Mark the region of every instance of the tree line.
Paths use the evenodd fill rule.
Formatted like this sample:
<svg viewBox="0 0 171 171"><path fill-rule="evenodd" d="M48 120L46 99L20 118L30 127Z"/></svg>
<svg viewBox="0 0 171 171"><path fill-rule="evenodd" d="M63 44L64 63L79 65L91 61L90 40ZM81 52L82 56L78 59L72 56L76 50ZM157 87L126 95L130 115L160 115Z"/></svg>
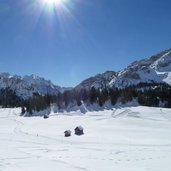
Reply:
<svg viewBox="0 0 171 171"><path fill-rule="evenodd" d="M89 89L76 89L68 90L64 92L57 95L44 95L34 94L31 98L24 100L17 96L16 93L8 88L0 90L0 105L3 107L22 107L22 114L28 112L31 116L33 112L38 112L44 110L48 108L53 104L57 106L59 110L68 108L75 105L80 106L84 103L84 104L89 105L98 104L102 108L106 102L110 102L113 106L117 103L125 104L132 101L132 100L136 99L139 104L145 106L149 106L156 107L161 106L171 108L171 86L167 84L163 83L140 83L140 84L127 87L122 89L116 88L107 88L109 87L95 89L97 88L93 87Z"/></svg>
<svg viewBox="0 0 171 171"><path fill-rule="evenodd" d="M58 108L59 110L61 109L65 109L71 106L76 106L74 105L81 106L83 102L84 104L89 105L97 104L101 107L103 107L106 102L110 102L113 106L114 105L119 102L122 104L125 104L132 101L132 100L136 99L139 104L145 106L157 107L160 106L171 108L171 88L168 84L162 83L140 83L140 84L127 87L122 89L116 88L101 88L95 89L97 88L93 87L89 89L76 89L68 90L62 93L60 93L56 96L52 96L48 95L43 96L37 95L32 98L25 101L25 107L27 111L28 112L32 113L32 111L38 111L46 109L46 108L50 107L51 104L55 104Z"/></svg>

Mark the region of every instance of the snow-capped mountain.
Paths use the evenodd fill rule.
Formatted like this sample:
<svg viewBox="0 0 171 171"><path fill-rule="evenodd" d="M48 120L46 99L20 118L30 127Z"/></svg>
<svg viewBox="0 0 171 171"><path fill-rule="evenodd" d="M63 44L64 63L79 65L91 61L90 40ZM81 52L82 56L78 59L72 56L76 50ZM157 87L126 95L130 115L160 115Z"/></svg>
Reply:
<svg viewBox="0 0 171 171"><path fill-rule="evenodd" d="M15 91L17 95L25 99L32 96L35 93L42 94L40 95L51 94L57 94L64 91L64 88L55 85L50 81L48 81L43 78L39 77L35 75L27 76L23 76L23 77L16 75L11 75L8 73L1 73L0 76L0 89L4 88L8 88L7 87Z"/></svg>
<svg viewBox="0 0 171 171"><path fill-rule="evenodd" d="M112 79L109 83L110 86L113 87L120 87L120 88L129 86L130 85L135 85L141 82L147 83L151 83L155 82L158 83L163 82L167 83L171 85L171 49L162 52L149 58L138 61L136 61L131 64L126 68L118 72L118 74L116 78Z"/></svg>
<svg viewBox="0 0 171 171"><path fill-rule="evenodd" d="M99 74L93 77L91 77L85 80L77 86L75 87L78 88L90 88L93 86L96 88L101 88L106 86L109 87L114 87L123 88L131 85L135 85L141 83L141 82L146 83L151 83L155 82L158 83L163 82L167 83L171 85L171 49L167 50L145 59L131 63L128 67L123 69L123 70L116 72L112 71L108 71L102 74Z"/></svg>
<svg viewBox="0 0 171 171"><path fill-rule="evenodd" d="M111 80L116 78L117 74L116 72L112 71L105 71L107 72L100 74L95 75L97 76L91 77L83 81L77 86L74 88L79 89L84 88L88 89L92 87L99 88L103 87L108 86L108 85Z"/></svg>

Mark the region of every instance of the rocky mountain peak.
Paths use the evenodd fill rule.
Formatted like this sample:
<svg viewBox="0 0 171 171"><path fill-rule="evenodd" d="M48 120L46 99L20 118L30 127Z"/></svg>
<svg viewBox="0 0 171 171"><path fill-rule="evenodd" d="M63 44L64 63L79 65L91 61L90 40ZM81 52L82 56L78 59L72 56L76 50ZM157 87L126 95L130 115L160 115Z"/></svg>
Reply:
<svg viewBox="0 0 171 171"><path fill-rule="evenodd" d="M44 78L34 75L29 76L25 76L11 75L8 73L0 73L0 89L9 88L16 92L17 95L25 99L30 97L34 94L37 93L41 95L50 94L58 94L59 92L63 92L63 88L59 86L54 85L51 81L45 80Z"/></svg>

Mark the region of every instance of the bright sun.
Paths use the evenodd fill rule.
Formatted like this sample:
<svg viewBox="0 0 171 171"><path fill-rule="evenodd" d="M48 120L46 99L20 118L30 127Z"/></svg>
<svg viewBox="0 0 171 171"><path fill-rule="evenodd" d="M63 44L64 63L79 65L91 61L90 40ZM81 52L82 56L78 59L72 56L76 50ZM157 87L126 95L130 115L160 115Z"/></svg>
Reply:
<svg viewBox="0 0 171 171"><path fill-rule="evenodd" d="M60 12L60 16L62 13L62 15L66 15L63 13L67 12L68 14L69 10L68 7L70 4L72 0L36 0L42 3L40 4L43 5L43 9L47 11L48 13L53 14L54 14L54 10L55 11L59 14Z"/></svg>
<svg viewBox="0 0 171 171"><path fill-rule="evenodd" d="M52 5L61 5L63 2L63 0L44 0L47 4Z"/></svg>

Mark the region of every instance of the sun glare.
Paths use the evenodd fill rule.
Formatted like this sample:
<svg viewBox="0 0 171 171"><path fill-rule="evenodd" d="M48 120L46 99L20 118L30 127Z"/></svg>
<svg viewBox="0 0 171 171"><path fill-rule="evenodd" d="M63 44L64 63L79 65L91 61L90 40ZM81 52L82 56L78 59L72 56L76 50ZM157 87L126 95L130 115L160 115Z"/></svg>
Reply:
<svg viewBox="0 0 171 171"><path fill-rule="evenodd" d="M44 0L46 4L53 5L59 5L63 4L63 1L65 0Z"/></svg>

